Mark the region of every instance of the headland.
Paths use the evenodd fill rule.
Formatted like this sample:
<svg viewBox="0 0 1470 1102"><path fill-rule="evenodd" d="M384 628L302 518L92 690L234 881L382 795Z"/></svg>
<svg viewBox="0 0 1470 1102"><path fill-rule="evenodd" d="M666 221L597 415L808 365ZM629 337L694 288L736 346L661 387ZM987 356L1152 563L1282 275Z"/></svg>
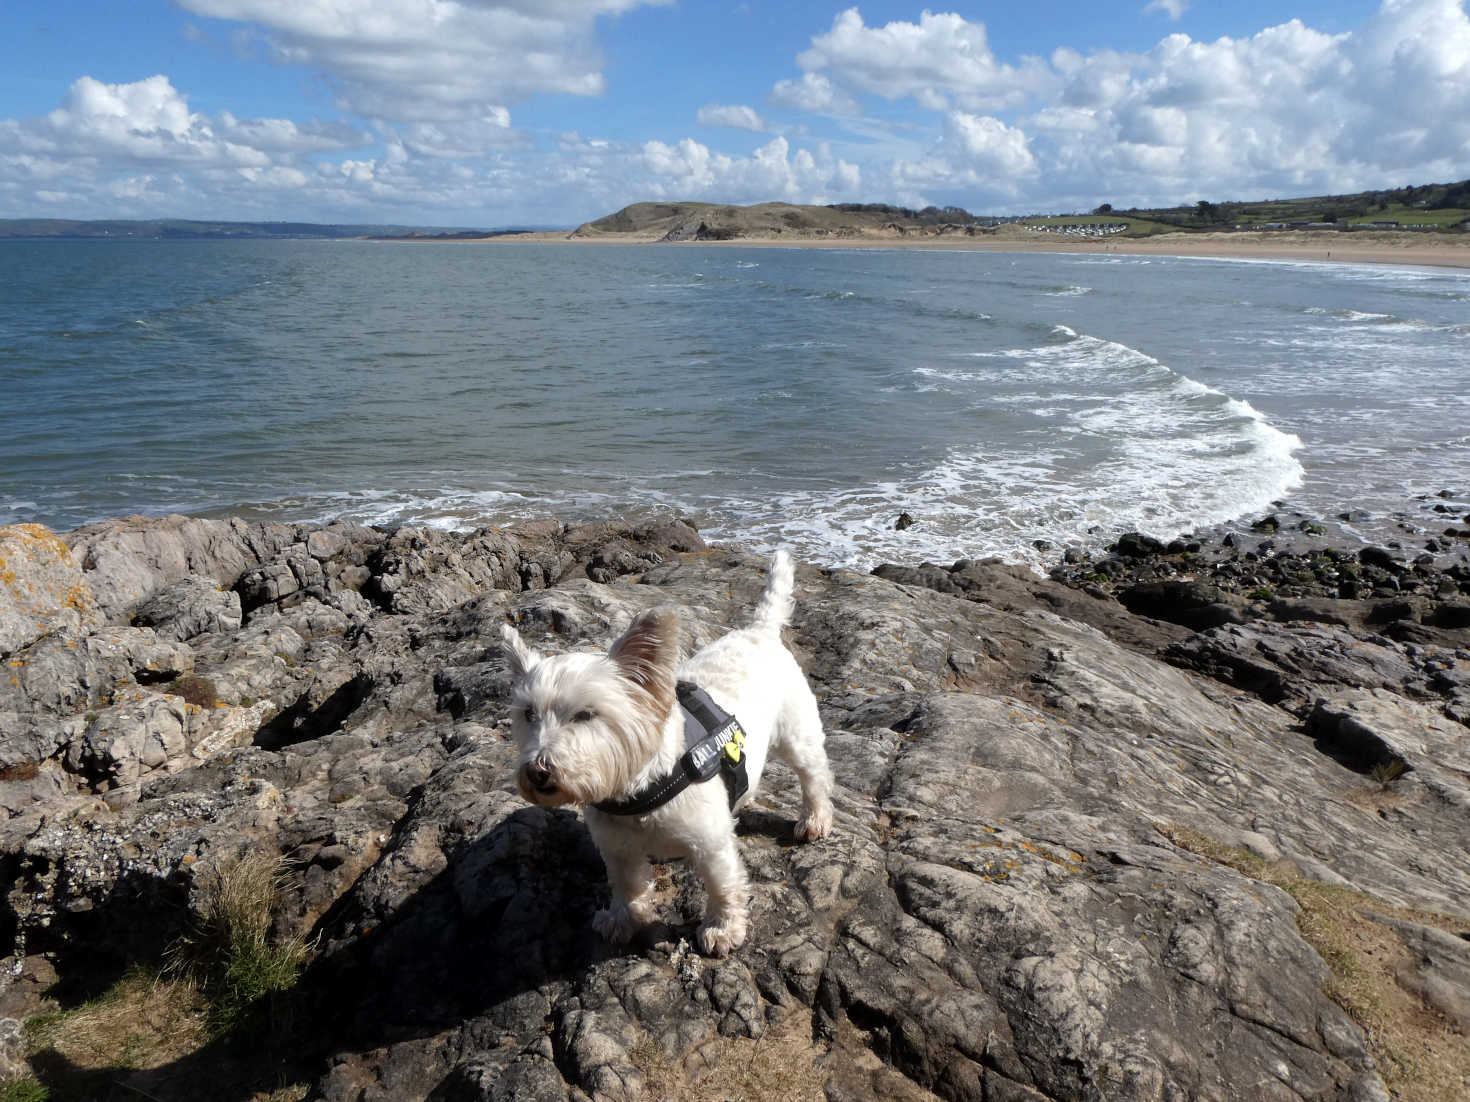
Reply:
<svg viewBox="0 0 1470 1102"><path fill-rule="evenodd" d="M1015 222L987 225L919 221L881 213L775 203L739 207L694 203L640 203L572 230L501 234L477 240L502 244L514 243L623 245L692 244L729 247L947 250L1018 252L1048 252L1241 259L1470 267L1470 233L1371 228L1259 229L1092 234L1069 231L1064 224L1034 229ZM1096 224L1107 225L1110 219L1100 215Z"/></svg>

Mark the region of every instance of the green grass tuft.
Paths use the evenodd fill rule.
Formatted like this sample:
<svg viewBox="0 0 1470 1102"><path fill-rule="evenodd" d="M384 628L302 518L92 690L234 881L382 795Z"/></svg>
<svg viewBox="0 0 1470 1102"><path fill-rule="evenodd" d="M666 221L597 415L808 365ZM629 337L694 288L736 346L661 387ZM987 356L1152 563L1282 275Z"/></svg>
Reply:
<svg viewBox="0 0 1470 1102"><path fill-rule="evenodd" d="M1407 763L1397 758L1391 758L1372 767L1370 773L1374 781L1378 783L1381 791L1387 791L1394 782L1407 771Z"/></svg>
<svg viewBox="0 0 1470 1102"><path fill-rule="evenodd" d="M168 955L168 971L188 974L200 985L209 1004L209 1026L216 1035L259 1024L261 1015L270 1016L273 996L293 988L311 949L309 943L298 935L278 941L271 933L273 910L283 882L283 864L278 856L254 852L222 870L209 892L205 908L194 929L173 946Z"/></svg>
<svg viewBox="0 0 1470 1102"><path fill-rule="evenodd" d="M27 1076L23 1078L12 1079L0 1084L0 1102L48 1102L49 1089L31 1077Z"/></svg>

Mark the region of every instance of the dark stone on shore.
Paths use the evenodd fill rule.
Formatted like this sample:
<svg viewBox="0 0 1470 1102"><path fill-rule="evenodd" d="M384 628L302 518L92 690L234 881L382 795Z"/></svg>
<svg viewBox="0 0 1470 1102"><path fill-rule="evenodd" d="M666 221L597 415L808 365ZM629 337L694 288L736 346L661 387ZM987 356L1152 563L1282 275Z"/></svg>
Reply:
<svg viewBox="0 0 1470 1102"><path fill-rule="evenodd" d="M1393 555L1391 551L1381 547L1366 547L1359 551L1359 559L1364 565L1378 567L1385 570L1398 571L1404 569L1401 561Z"/></svg>
<svg viewBox="0 0 1470 1102"><path fill-rule="evenodd" d="M1160 541L1136 532L1130 532L1121 536L1110 550L1116 555L1126 558L1140 558L1161 553L1166 549Z"/></svg>
<svg viewBox="0 0 1470 1102"><path fill-rule="evenodd" d="M1203 630L1229 623L1242 623L1248 618L1246 602L1227 594L1216 586L1195 581L1169 580L1139 583L1117 591L1118 600L1133 614L1174 622L1195 630Z"/></svg>

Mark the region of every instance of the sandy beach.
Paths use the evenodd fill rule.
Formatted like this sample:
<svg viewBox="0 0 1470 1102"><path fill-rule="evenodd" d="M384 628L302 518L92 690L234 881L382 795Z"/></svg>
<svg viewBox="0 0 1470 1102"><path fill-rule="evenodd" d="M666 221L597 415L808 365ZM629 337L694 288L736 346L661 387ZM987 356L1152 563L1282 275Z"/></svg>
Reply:
<svg viewBox="0 0 1470 1102"><path fill-rule="evenodd" d="M979 235L863 232L840 236L783 235L742 237L728 241L677 242L669 244L743 248L841 248L1024 252L1137 255L1382 264L1470 268L1470 235L1431 234L1409 231L1359 231L1350 233L1315 231L1238 232L1201 234L1177 233L1149 237L1093 239L1004 227L995 232ZM662 243L660 236L643 233L576 233L564 231L543 231L475 239L491 244L559 244L642 245Z"/></svg>

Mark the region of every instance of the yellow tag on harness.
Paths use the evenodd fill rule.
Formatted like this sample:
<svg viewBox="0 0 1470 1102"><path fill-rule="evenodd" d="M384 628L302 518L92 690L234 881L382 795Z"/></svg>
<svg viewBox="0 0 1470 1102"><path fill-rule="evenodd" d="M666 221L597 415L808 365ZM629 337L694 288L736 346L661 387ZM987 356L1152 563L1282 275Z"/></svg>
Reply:
<svg viewBox="0 0 1470 1102"><path fill-rule="evenodd" d="M745 735L742 729L736 726L724 748L725 753L732 763L740 763Z"/></svg>

